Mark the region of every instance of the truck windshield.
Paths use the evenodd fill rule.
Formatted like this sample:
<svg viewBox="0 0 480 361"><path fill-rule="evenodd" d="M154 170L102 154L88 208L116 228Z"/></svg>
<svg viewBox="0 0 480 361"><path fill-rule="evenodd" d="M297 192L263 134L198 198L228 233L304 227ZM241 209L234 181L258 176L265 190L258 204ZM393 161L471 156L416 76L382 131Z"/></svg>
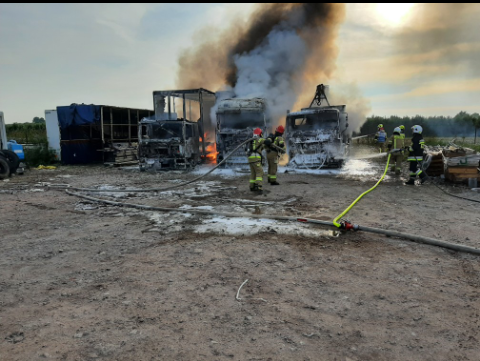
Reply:
<svg viewBox="0 0 480 361"><path fill-rule="evenodd" d="M171 122L159 122L146 125L146 134L145 134L147 139L166 139L175 137L182 138L182 123L173 121Z"/></svg>
<svg viewBox="0 0 480 361"><path fill-rule="evenodd" d="M264 123L264 113L248 112L244 113L231 113L217 114L217 120L219 123L219 128L222 129L226 128L233 129L242 129L259 127L263 128L265 124Z"/></svg>
<svg viewBox="0 0 480 361"><path fill-rule="evenodd" d="M312 114L300 115L289 117L289 124L293 130L307 130L318 129L331 130L335 129L338 125L338 113L335 111L324 111L324 112Z"/></svg>

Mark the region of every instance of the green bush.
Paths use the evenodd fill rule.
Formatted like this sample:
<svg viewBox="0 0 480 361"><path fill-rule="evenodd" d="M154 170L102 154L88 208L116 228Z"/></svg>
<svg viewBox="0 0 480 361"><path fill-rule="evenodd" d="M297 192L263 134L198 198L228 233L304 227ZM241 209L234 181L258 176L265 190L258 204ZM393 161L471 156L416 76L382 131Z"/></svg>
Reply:
<svg viewBox="0 0 480 361"><path fill-rule="evenodd" d="M53 164L57 162L57 157L55 151L49 150L47 144L43 144L35 147L29 147L24 149L25 157L25 162L28 167L37 167L40 165L49 165Z"/></svg>

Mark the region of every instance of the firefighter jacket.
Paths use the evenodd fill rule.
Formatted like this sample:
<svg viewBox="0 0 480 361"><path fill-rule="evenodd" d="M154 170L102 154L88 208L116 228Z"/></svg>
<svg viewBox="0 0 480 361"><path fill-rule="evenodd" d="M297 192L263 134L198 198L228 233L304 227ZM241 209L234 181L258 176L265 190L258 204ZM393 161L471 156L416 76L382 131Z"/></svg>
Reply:
<svg viewBox="0 0 480 361"><path fill-rule="evenodd" d="M258 138L250 142L250 147L248 151L248 162L251 163L262 161L262 152L265 148L265 143L264 145L265 139L263 138Z"/></svg>
<svg viewBox="0 0 480 361"><path fill-rule="evenodd" d="M387 134L384 130L380 130L376 132L375 139L377 143L385 143L387 139Z"/></svg>
<svg viewBox="0 0 480 361"><path fill-rule="evenodd" d="M418 161L423 160L424 146L424 140L422 135L417 133L414 133L412 139L412 144L409 148L408 162L409 161Z"/></svg>
<svg viewBox="0 0 480 361"><path fill-rule="evenodd" d="M277 147L285 151L285 142L282 136L274 136L272 135L268 137L272 140L272 146L266 146L266 150L268 154L269 153L272 151L276 152L277 153L282 153L279 149L275 148Z"/></svg>
<svg viewBox="0 0 480 361"><path fill-rule="evenodd" d="M389 142L389 148L391 144L391 150L402 150L402 152L403 154L403 149L405 146L404 136L403 138L402 135L394 134L391 138ZM401 153L397 153L400 154L402 154Z"/></svg>

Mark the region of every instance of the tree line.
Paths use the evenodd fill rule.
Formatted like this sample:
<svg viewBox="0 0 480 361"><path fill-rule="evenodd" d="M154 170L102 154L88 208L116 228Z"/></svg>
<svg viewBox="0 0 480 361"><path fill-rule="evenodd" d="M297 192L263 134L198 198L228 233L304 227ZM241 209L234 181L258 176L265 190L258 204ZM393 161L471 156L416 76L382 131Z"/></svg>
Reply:
<svg viewBox="0 0 480 361"><path fill-rule="evenodd" d="M362 125L358 134L352 135L355 136L376 133L378 124L383 124L385 130L389 136L393 133L393 129L401 125L405 126L407 136L411 135L410 128L415 125L422 125L424 136L431 137L474 137L476 142L477 133L480 126L480 115L476 113L469 114L463 110L453 117L447 116L432 116L426 117L418 115L412 117L406 116L402 117L393 115L389 117L384 117L372 115L366 118L366 122Z"/></svg>
<svg viewBox="0 0 480 361"><path fill-rule="evenodd" d="M36 144L47 143L47 139L46 126L45 122L41 123L35 123L20 123L6 124L5 126L8 140L12 139L17 141L17 143L24 144Z"/></svg>

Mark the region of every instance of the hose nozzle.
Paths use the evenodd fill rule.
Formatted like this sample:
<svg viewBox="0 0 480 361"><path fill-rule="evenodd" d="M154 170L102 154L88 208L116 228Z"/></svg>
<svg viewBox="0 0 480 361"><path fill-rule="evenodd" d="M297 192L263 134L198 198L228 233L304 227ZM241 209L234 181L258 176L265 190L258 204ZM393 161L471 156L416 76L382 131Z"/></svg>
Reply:
<svg viewBox="0 0 480 361"><path fill-rule="evenodd" d="M347 230L352 230L357 231L359 228L359 226L350 222L347 220L343 220L341 223L341 228Z"/></svg>

